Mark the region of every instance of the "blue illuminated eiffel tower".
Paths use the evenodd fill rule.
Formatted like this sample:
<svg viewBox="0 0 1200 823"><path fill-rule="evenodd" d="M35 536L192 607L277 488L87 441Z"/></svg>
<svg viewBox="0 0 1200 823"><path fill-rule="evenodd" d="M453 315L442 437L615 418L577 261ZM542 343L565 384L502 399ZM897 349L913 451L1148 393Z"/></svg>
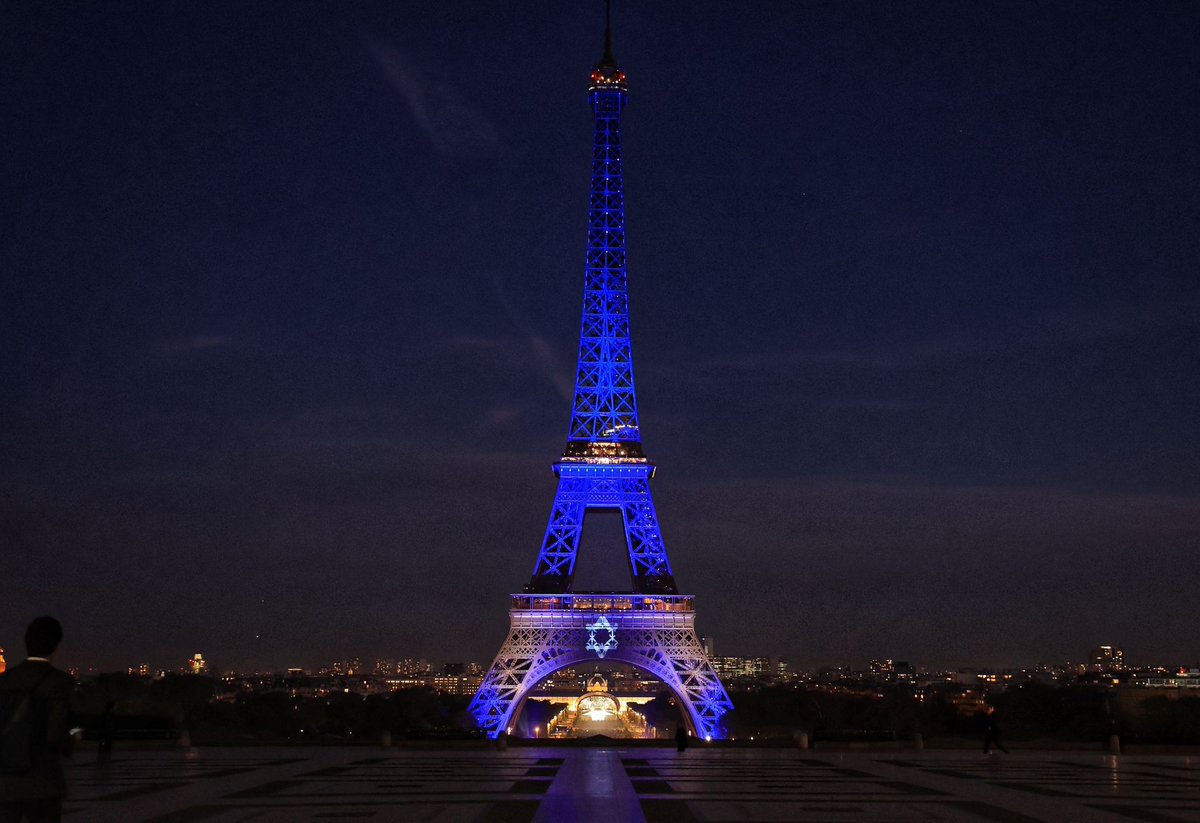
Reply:
<svg viewBox="0 0 1200 823"><path fill-rule="evenodd" d="M661 679L675 694L694 733L707 739L723 736L719 720L732 705L694 630L694 599L677 591L648 484L655 471L643 452L636 404L629 318L621 148L621 116L627 100L626 76L613 58L609 25L604 56L591 73L589 95L595 123L583 312L575 390L566 448L554 467L559 482L548 526L530 583L511 598L509 634L470 706L478 723L491 737L510 730L529 690L555 670L601 658L632 664ZM622 513L632 582L632 592L575 592L571 585L586 512L596 509L615 509Z"/></svg>

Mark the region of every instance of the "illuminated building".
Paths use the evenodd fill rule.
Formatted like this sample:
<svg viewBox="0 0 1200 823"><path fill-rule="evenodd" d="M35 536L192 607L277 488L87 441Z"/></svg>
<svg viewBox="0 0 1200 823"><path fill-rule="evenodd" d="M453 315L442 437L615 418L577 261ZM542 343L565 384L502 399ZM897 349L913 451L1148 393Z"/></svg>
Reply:
<svg viewBox="0 0 1200 823"><path fill-rule="evenodd" d="M398 661L396 670L398 674L409 676L411 677L424 675L432 672L432 665L428 660L422 659L415 660L406 658Z"/></svg>
<svg viewBox="0 0 1200 823"><path fill-rule="evenodd" d="M559 482L547 529L530 583L510 600L510 631L470 707L480 727L493 737L510 729L520 704L539 682L563 668L599 658L633 665L660 679L674 694L694 734L706 739L724 736L719 720L733 706L695 631L694 598L679 593L667 555L649 485L655 469L643 452L635 391L629 319L621 146L621 115L627 101L626 75L613 59L609 26L604 55L590 75L589 100L594 116L594 144L583 309L575 388L566 446L554 469ZM586 512L599 509L617 510L622 515L632 584L632 592L574 592L573 574Z"/></svg>
<svg viewBox="0 0 1200 823"><path fill-rule="evenodd" d="M546 736L559 738L582 737L601 735L612 738L643 738L651 736L651 730L644 717L631 706L649 702L651 697L632 698L615 696L609 691L607 679L597 671L588 680L584 693L568 700L565 707L547 724ZM534 698L545 700L549 698Z"/></svg>
<svg viewBox="0 0 1200 823"><path fill-rule="evenodd" d="M895 671L895 662L891 659L878 659L869 661L868 668L869 672L881 679L890 679Z"/></svg>
<svg viewBox="0 0 1200 823"><path fill-rule="evenodd" d="M6 671L6 663L3 648L0 648L0 675Z"/></svg>
<svg viewBox="0 0 1200 823"><path fill-rule="evenodd" d="M1087 669L1092 672L1101 673L1121 672L1125 669L1123 648L1103 645L1089 652Z"/></svg>
<svg viewBox="0 0 1200 823"><path fill-rule="evenodd" d="M1136 675L1132 680L1132 685L1136 687L1167 689L1200 690L1200 669L1194 668L1182 668L1171 674L1159 672Z"/></svg>
<svg viewBox="0 0 1200 823"><path fill-rule="evenodd" d="M435 675L432 679L433 687L436 691L447 694L459 694L460 692L462 678L457 675L445 674Z"/></svg>
<svg viewBox="0 0 1200 823"><path fill-rule="evenodd" d="M721 678L725 680L730 680L740 678L759 678L767 676L771 670L769 658L761 657L745 657L726 656L711 658L711 664Z"/></svg>
<svg viewBox="0 0 1200 823"><path fill-rule="evenodd" d="M190 674L197 675L203 675L207 673L209 669L209 665L203 657L201 653L197 653L188 661L187 670Z"/></svg>

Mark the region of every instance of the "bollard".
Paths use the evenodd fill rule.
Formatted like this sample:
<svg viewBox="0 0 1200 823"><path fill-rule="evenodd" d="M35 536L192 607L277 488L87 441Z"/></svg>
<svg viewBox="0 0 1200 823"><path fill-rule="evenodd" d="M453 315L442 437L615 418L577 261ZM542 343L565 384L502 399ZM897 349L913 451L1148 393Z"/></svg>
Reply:
<svg viewBox="0 0 1200 823"><path fill-rule="evenodd" d="M1110 754L1119 755L1121 751L1119 736L1116 734L1110 734L1108 741L1108 750Z"/></svg>
<svg viewBox="0 0 1200 823"><path fill-rule="evenodd" d="M380 736L380 747L386 749L392 747L392 735L390 730L384 730Z"/></svg>
<svg viewBox="0 0 1200 823"><path fill-rule="evenodd" d="M919 733L915 733L913 741L914 749L921 752L924 748L923 734Z"/></svg>
<svg viewBox="0 0 1200 823"><path fill-rule="evenodd" d="M803 731L798 733L797 738L797 743L800 750L809 750L809 737L808 733Z"/></svg>

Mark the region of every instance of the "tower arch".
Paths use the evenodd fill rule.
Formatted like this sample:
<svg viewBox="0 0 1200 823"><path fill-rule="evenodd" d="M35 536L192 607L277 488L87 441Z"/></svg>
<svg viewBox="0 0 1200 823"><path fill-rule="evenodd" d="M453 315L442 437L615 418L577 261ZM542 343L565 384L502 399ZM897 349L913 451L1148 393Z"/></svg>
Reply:
<svg viewBox="0 0 1200 823"><path fill-rule="evenodd" d="M510 611L511 629L471 706L477 721L492 736L509 730L525 699L539 682L564 668L603 661L625 663L656 677L675 695L691 731L700 739L718 739L725 736L719 720L733 706L708 660L694 627L694 600L688 595L650 596L627 593L590 593L555 596L537 595L513 595Z"/></svg>

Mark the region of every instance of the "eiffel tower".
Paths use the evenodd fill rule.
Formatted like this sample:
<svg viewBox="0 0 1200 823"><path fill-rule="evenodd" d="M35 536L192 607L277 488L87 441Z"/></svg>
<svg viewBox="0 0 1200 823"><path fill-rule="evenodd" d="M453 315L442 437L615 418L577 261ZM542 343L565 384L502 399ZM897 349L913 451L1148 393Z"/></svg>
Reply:
<svg viewBox="0 0 1200 823"><path fill-rule="evenodd" d="M510 596L510 631L470 706L477 723L491 738L510 730L528 692L556 670L602 659L633 665L660 679L674 694L693 733L704 740L723 737L720 719L733 705L710 664L694 627L694 597L679 593L667 555L648 483L655 469L643 452L635 393L628 305L624 208L620 140L621 115L627 100L626 76L612 56L611 20L606 27L605 52L590 74L589 97L595 123L587 253L582 322L574 397L566 448L554 467L559 486L533 575L522 593ZM619 510L623 519L633 591L626 592L575 592L571 583L586 512L598 509Z"/></svg>

